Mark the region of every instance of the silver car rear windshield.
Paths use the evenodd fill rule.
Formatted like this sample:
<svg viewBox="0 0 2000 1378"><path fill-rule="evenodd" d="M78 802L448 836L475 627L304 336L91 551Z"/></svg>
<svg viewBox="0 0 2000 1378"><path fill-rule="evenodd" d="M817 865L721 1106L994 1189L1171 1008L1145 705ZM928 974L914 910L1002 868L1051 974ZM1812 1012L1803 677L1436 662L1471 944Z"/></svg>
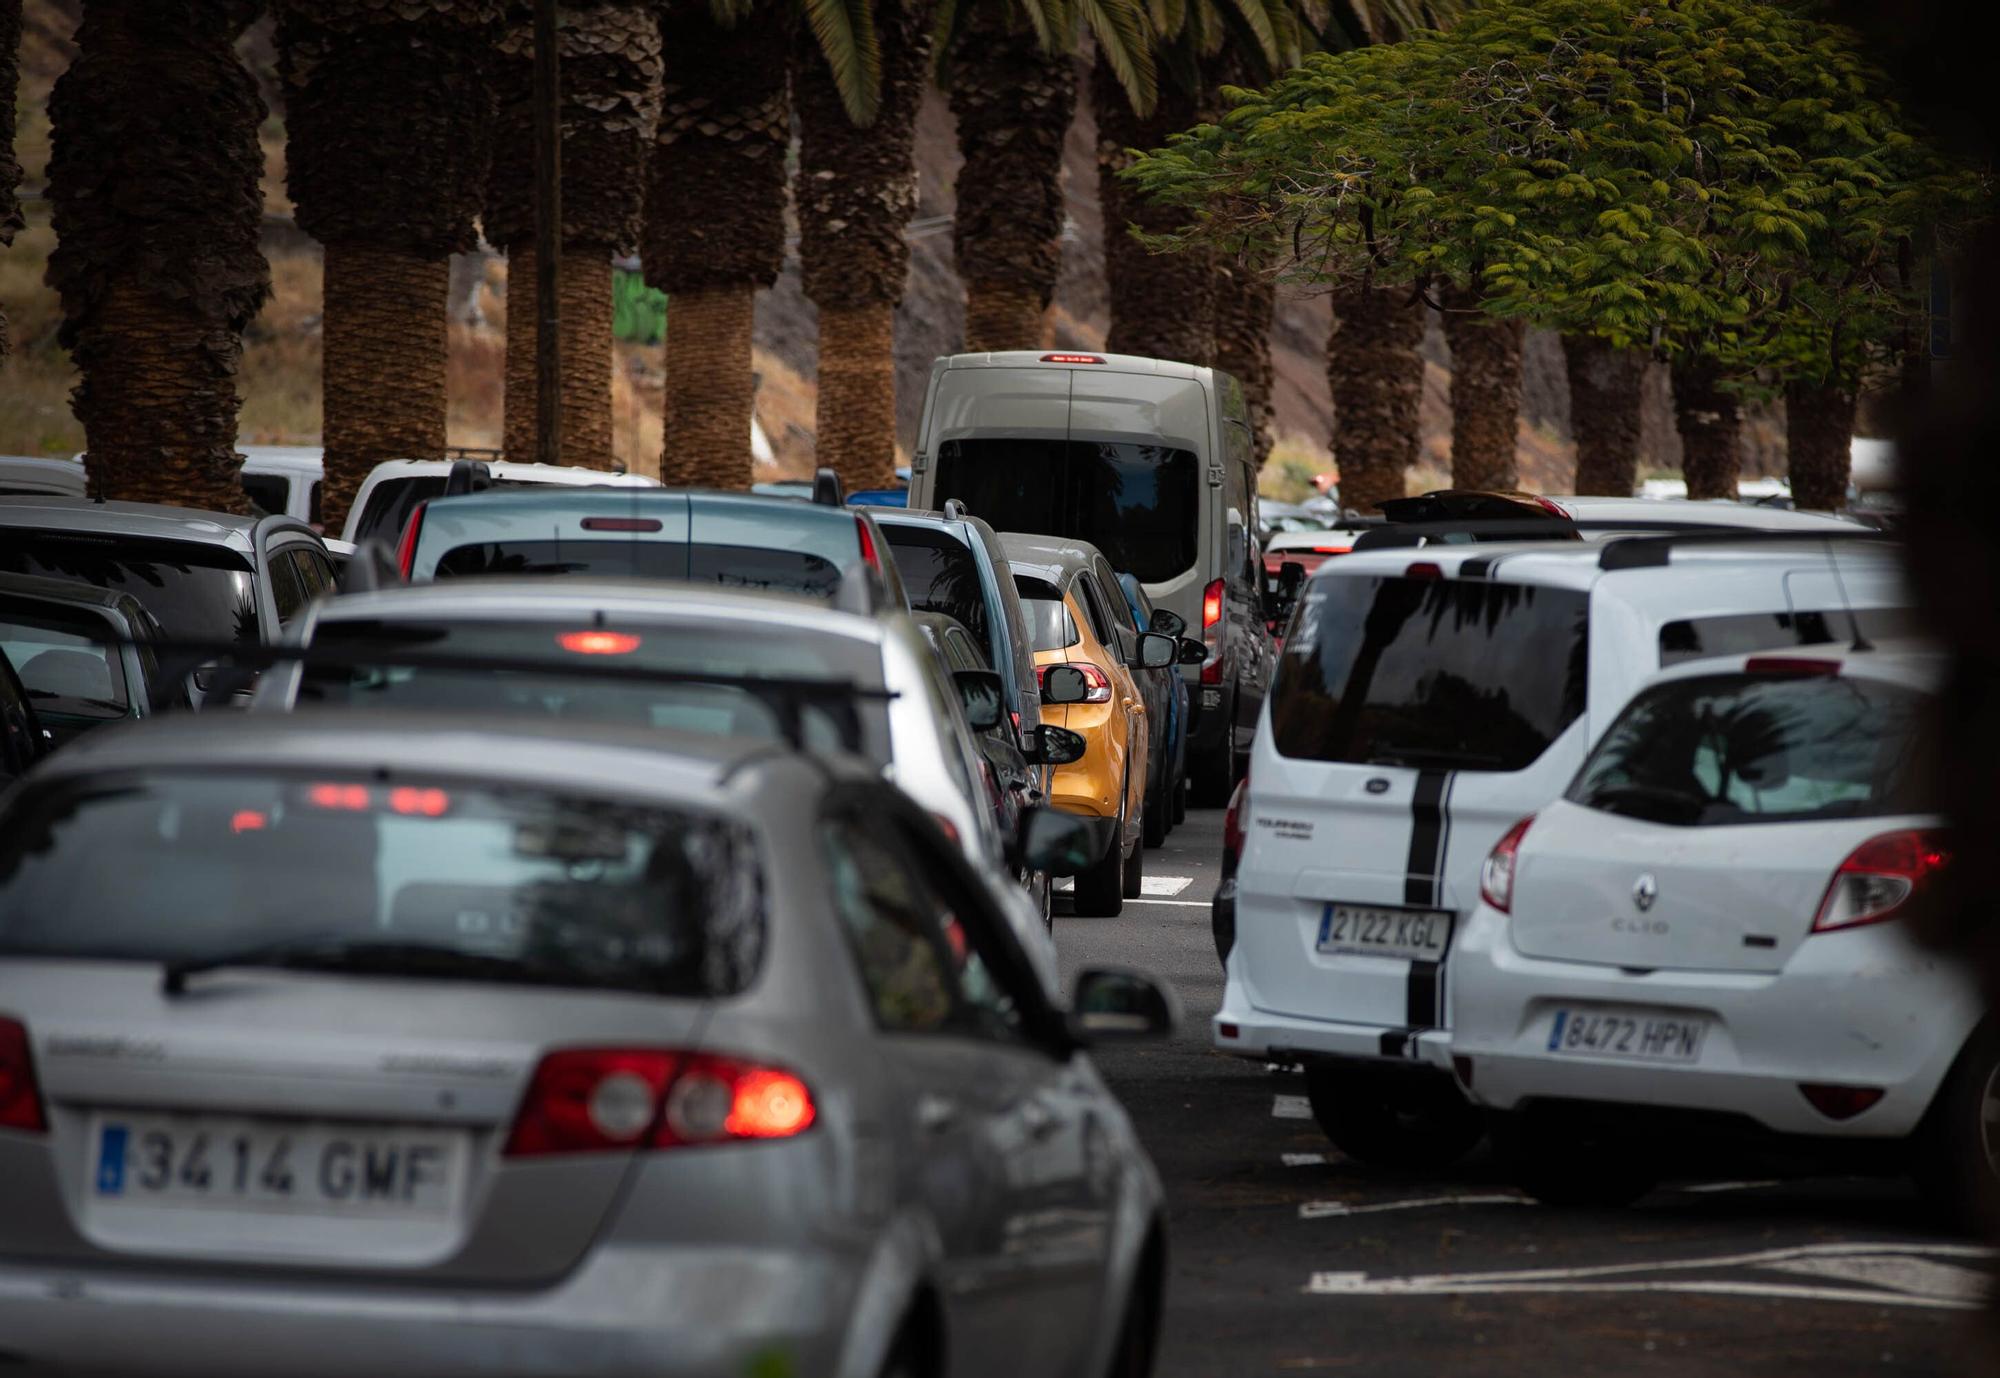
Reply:
<svg viewBox="0 0 2000 1378"><path fill-rule="evenodd" d="M1308 586L1285 643L1274 683L1272 713L1275 746L1284 756L1325 761L1478 771L1516 771L1528 767L1584 711L1587 693L1589 596L1580 590L1470 580L1345 577L1321 579Z"/></svg>
<svg viewBox="0 0 2000 1378"><path fill-rule="evenodd" d="M698 997L740 992L757 972L765 939L763 880L756 842L745 825L698 811L553 794L538 789L412 775L393 778L264 772L159 773L69 781L18 796L0 823L0 955L189 962L230 956L231 964L328 968L336 951L371 974L609 988Z"/></svg>
<svg viewBox="0 0 2000 1378"><path fill-rule="evenodd" d="M1927 697L1903 686L1829 674L1766 674L1706 676L1663 684L1636 695L1595 748L1566 797L1585 807L1675 826L1716 826L1923 812L1915 786L1915 738Z"/></svg>

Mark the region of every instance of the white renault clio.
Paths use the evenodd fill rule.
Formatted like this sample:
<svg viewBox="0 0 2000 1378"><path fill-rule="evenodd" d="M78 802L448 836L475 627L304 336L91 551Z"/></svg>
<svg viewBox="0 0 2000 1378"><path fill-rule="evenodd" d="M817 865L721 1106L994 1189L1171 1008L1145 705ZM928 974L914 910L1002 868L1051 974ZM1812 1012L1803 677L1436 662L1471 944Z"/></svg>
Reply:
<svg viewBox="0 0 2000 1378"><path fill-rule="evenodd" d="M1802 1135L1909 1168L1940 1204L1962 1209L1989 1195L2000 1128L2000 1062L1972 979L1914 942L1903 922L1951 856L1951 842L1919 797L1916 738L1941 666L1935 652L1837 646L1689 663L1667 671L1636 695L1594 748L1565 796L1512 827L1484 864L1481 902L1457 940L1451 997L1453 1065L1475 1100L1506 1115L1508 1154L1523 1188L1546 1201L1607 1203L1631 1199L1721 1141Z"/></svg>

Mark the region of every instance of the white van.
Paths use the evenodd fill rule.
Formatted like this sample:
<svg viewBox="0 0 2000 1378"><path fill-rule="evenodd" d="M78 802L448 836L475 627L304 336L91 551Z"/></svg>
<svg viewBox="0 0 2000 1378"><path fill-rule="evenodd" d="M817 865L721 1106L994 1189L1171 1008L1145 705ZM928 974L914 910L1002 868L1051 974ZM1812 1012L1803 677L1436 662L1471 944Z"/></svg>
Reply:
<svg viewBox="0 0 2000 1378"><path fill-rule="evenodd" d="M454 465L463 461L416 459L399 459L380 462L363 481L348 512L341 539L355 543L372 538L394 543L402 532L412 511L425 500L443 496ZM483 462L493 486L503 488L536 485L648 487L661 487L659 479L628 473L539 463L492 460Z"/></svg>
<svg viewBox="0 0 2000 1378"><path fill-rule="evenodd" d="M1508 828L1562 794L1594 741L1648 675L1687 659L1897 634L1909 601L1894 547L1880 540L1703 534L1544 545L1449 545L1357 552L1323 564L1304 587L1258 732L1247 784L1233 914L1216 913L1227 981L1212 1033L1218 1049L1252 1058L1303 1062L1314 1113L1337 1146L1357 1160L1413 1167L1451 1162L1481 1138L1483 1122L1452 1081L1446 991L1456 930L1478 902L1480 866Z"/></svg>
<svg viewBox="0 0 2000 1378"><path fill-rule="evenodd" d="M1190 689L1189 771L1198 792L1220 805L1247 756L1275 658L1263 614L1254 442L1240 384L1226 372L1175 362L1115 354L1021 351L941 357L933 363L912 466L909 507L934 510L953 497L997 530L1079 539L1102 550L1117 572L1134 574L1155 606L1174 610L1210 649L1206 662L1185 669Z"/></svg>

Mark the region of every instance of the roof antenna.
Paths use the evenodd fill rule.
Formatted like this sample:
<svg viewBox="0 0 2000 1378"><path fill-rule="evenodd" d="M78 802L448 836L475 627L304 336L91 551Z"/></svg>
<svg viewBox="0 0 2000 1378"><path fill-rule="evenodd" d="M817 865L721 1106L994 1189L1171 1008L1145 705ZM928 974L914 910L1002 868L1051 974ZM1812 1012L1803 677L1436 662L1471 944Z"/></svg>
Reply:
<svg viewBox="0 0 2000 1378"><path fill-rule="evenodd" d="M1825 541L1825 549L1843 608L1849 622L1852 635L1850 650L1854 652L1868 652L1876 648L1863 634L1855 611L1847 592L1835 553L1833 538L1829 537Z"/></svg>

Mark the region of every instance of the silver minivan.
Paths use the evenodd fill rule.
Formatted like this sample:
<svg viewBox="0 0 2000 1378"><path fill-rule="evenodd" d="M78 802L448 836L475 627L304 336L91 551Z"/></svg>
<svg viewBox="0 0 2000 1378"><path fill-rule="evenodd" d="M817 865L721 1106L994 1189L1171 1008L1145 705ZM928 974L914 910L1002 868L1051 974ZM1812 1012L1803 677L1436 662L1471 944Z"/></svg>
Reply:
<svg viewBox="0 0 2000 1378"><path fill-rule="evenodd" d="M1190 684L1189 770L1199 794L1221 804L1247 756L1275 657L1263 616L1254 443L1241 385L1226 372L1172 361L1103 353L1019 351L939 357L932 365L912 468L909 504L933 509L954 497L995 529L1079 539L1102 549L1116 570L1138 577L1155 606L1173 610L1209 648L1205 662L1184 668Z"/></svg>

